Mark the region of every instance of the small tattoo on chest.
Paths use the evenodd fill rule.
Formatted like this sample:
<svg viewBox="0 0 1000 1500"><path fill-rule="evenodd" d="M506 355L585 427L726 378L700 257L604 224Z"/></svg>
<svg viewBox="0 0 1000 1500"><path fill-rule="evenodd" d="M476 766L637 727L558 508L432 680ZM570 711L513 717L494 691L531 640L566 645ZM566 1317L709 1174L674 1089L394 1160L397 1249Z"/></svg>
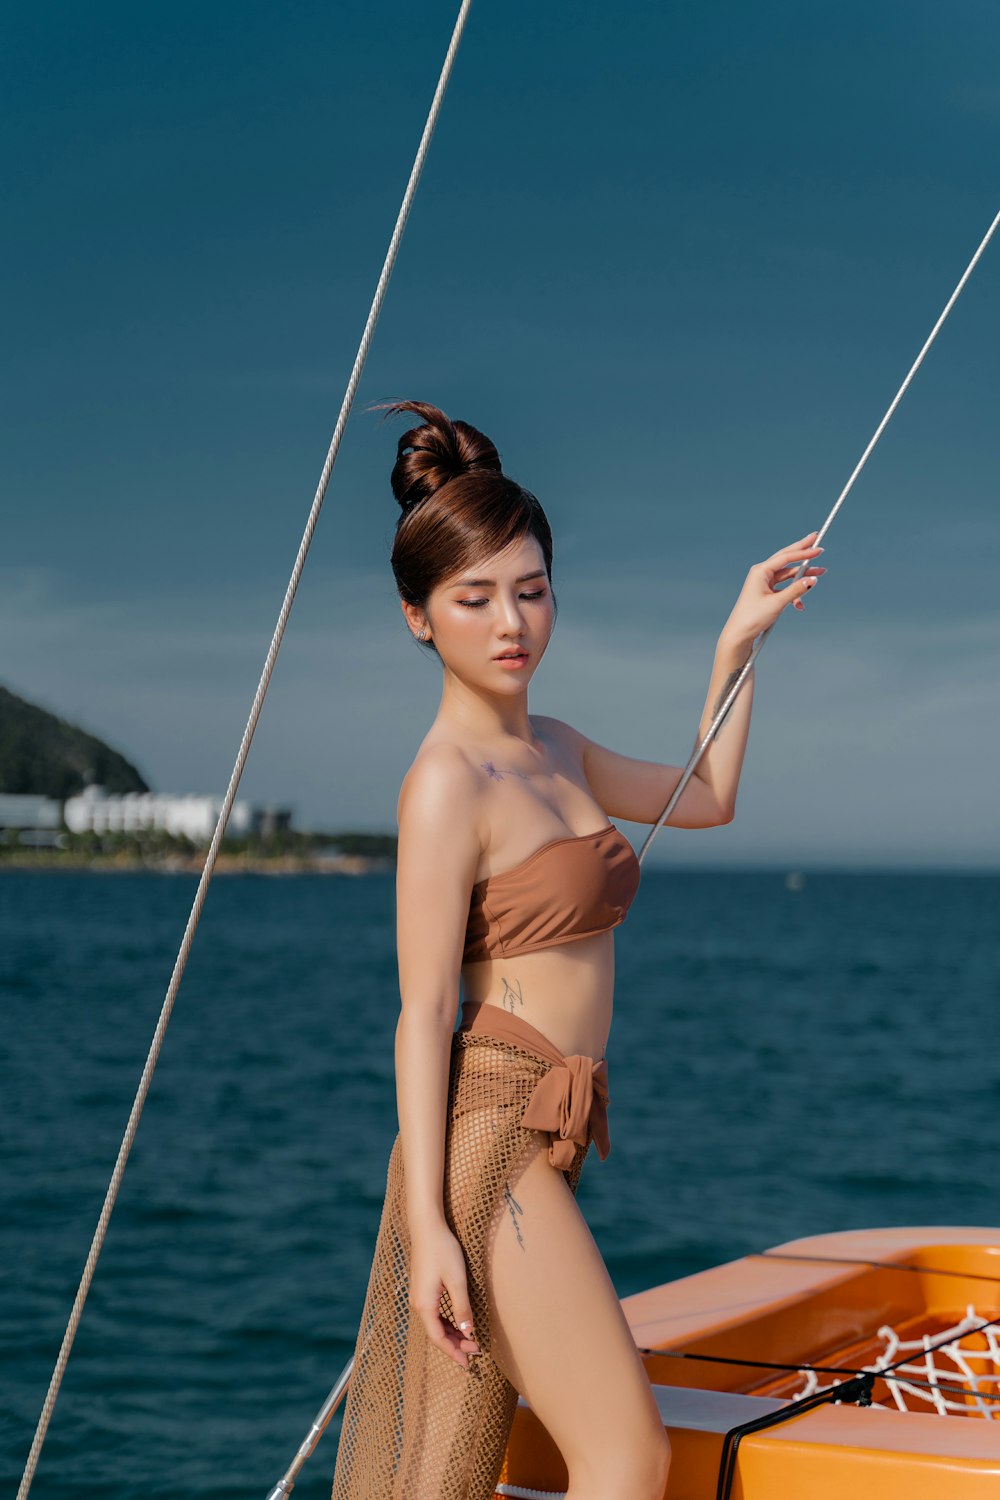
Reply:
<svg viewBox="0 0 1000 1500"><path fill-rule="evenodd" d="M501 976L501 981L504 988L502 998L504 1008L509 1009L510 1013L514 1014L515 1001L523 1007L524 1001L520 980L515 980L512 985L505 977Z"/></svg>
<svg viewBox="0 0 1000 1500"><path fill-rule="evenodd" d="M509 768L502 770L498 769L492 761L488 761L481 764L491 778L499 781L504 779L505 776L515 776L521 779L529 779L529 773L525 773Z"/></svg>

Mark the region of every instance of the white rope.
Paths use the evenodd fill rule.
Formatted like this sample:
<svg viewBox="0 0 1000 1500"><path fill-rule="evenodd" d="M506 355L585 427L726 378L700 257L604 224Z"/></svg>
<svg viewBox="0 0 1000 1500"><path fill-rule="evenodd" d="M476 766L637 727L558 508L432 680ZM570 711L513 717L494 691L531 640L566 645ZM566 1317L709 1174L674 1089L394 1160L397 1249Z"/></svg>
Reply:
<svg viewBox="0 0 1000 1500"><path fill-rule="evenodd" d="M207 892L225 830L320 511L375 328L462 35L472 0L463 0L421 138L312 505L221 810L132 1108L17 1494L17 1500L25 1500L30 1488L80 1318L103 1242Z"/></svg>
<svg viewBox="0 0 1000 1500"><path fill-rule="evenodd" d="M911 1411L918 1401L932 1407L940 1415L977 1413L986 1420L1000 1420L1000 1409L989 1398L996 1395L1000 1373L1000 1341L995 1327L983 1328L983 1317L969 1303L964 1318L940 1332L905 1341L891 1325L883 1325L876 1331L885 1346L872 1362L859 1367L877 1374L892 1365L892 1372L882 1376L898 1411ZM803 1366L804 1385L791 1398L796 1401L820 1391L831 1390L843 1382L834 1380L823 1386L814 1370ZM949 1383L958 1377L970 1388L954 1400L954 1389ZM984 1342L963 1345L960 1340L970 1332ZM914 1351L915 1360L904 1363L897 1361L898 1354ZM924 1383L914 1384L904 1378L908 1374ZM883 1401L870 1404L892 1410ZM951 1337L949 1343L940 1343L942 1335Z"/></svg>
<svg viewBox="0 0 1000 1500"><path fill-rule="evenodd" d="M849 493L874 449L982 255L1000 222L1000 212L998 212L938 319L832 509L817 534L814 545L820 545L836 513ZM638 856L641 863L654 837L672 812L706 749L713 739L741 690L772 628L773 624L758 637L748 658L715 716L706 734L689 759L670 799L644 841ZM801 577L812 560L803 560L794 576L787 581L790 585Z"/></svg>

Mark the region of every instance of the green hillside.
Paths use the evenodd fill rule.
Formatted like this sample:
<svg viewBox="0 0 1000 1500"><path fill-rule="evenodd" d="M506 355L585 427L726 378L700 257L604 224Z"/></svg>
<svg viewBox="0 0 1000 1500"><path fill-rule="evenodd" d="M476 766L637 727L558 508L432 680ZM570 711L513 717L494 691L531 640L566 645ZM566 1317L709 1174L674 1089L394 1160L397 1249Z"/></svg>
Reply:
<svg viewBox="0 0 1000 1500"><path fill-rule="evenodd" d="M81 791L88 782L96 782L114 793L150 790L136 768L119 753L94 736L21 698L0 685L0 793L13 794L36 793L62 800Z"/></svg>

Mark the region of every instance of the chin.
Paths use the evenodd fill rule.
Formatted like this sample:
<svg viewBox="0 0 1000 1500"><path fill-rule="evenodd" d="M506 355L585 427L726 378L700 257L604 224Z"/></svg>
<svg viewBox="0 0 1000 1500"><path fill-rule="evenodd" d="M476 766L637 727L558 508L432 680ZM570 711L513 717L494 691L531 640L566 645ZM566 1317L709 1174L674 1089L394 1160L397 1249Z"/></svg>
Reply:
<svg viewBox="0 0 1000 1500"><path fill-rule="evenodd" d="M532 674L528 668L521 672L508 672L503 675L509 680L498 682L494 681L489 684L488 690L506 696L517 696L525 692Z"/></svg>

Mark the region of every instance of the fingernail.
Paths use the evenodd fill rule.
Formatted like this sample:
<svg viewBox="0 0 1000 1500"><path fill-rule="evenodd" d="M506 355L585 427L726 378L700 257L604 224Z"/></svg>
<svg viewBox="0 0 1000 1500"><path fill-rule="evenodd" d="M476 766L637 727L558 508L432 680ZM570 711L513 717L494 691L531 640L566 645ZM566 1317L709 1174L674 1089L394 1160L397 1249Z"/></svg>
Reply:
<svg viewBox="0 0 1000 1500"><path fill-rule="evenodd" d="M459 1326L462 1330L472 1330L473 1324L471 1320L467 1320L460 1323Z"/></svg>

